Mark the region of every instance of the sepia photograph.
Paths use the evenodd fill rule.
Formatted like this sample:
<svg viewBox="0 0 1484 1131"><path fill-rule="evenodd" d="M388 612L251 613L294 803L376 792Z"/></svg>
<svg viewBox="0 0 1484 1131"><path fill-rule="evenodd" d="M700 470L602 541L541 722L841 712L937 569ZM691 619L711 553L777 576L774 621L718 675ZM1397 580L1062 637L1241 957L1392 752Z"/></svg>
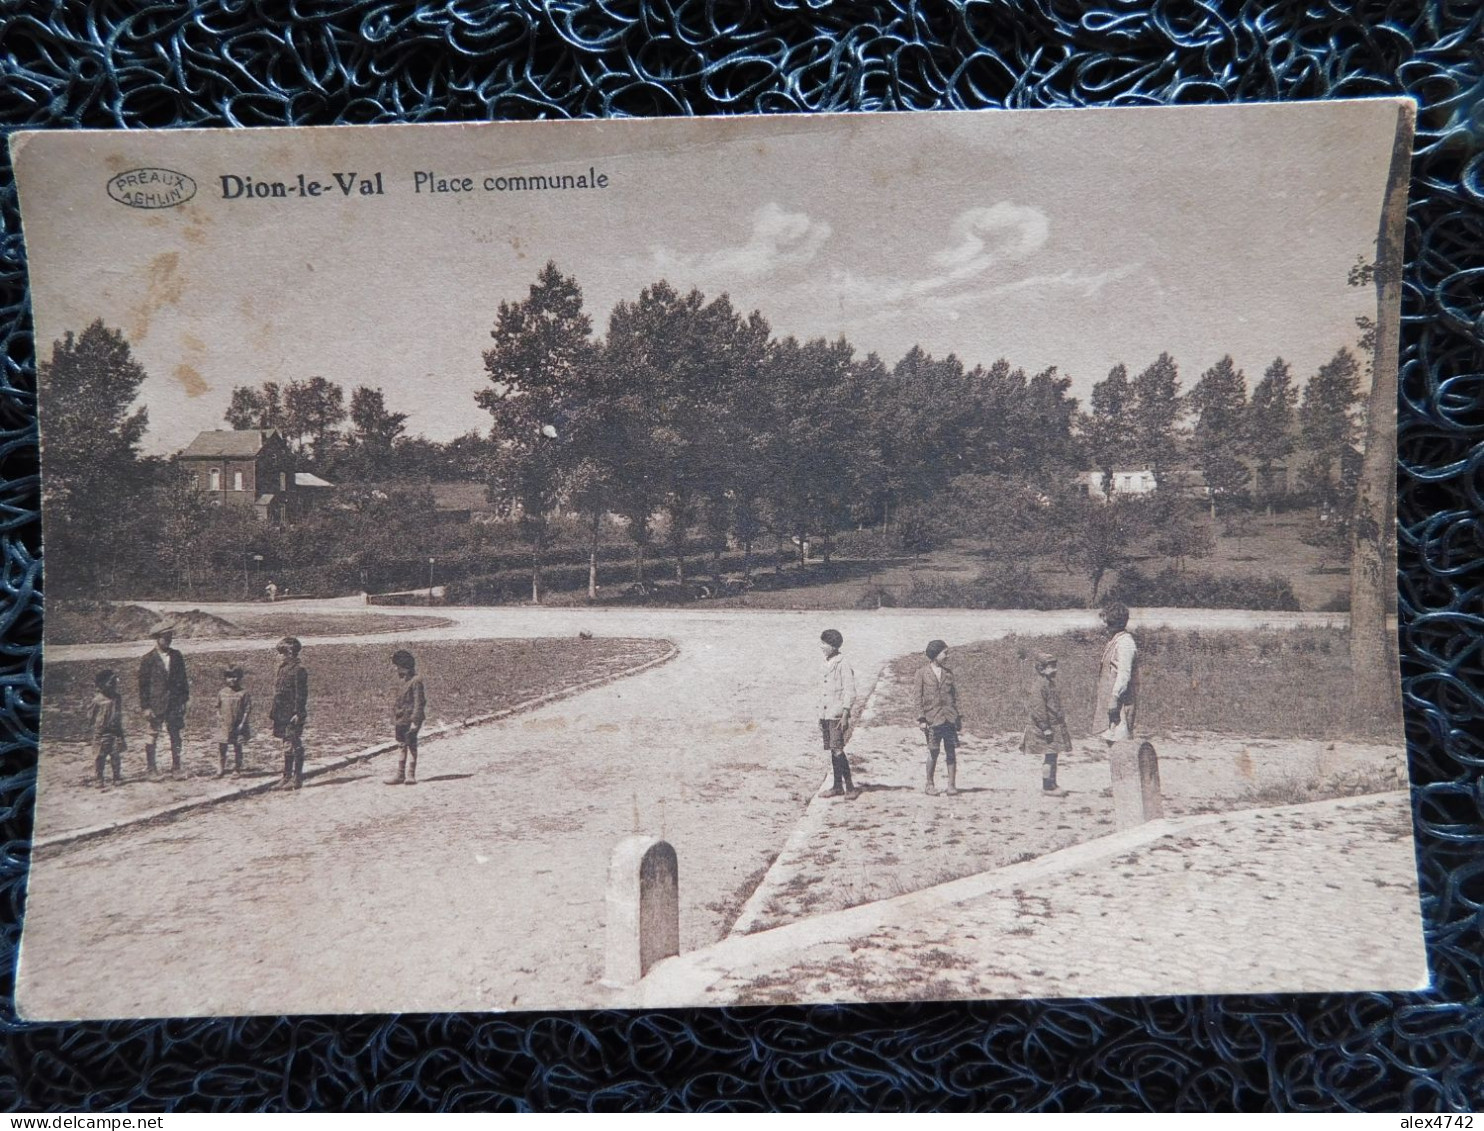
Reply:
<svg viewBox="0 0 1484 1131"><path fill-rule="evenodd" d="M45 667L35 835L16 990L28 1019L658 1007L1424 989L1427 985L1396 647L1395 429L1401 250L1414 106L1404 99L1303 104L220 130L20 133L11 137L35 314L45 550Z"/></svg>

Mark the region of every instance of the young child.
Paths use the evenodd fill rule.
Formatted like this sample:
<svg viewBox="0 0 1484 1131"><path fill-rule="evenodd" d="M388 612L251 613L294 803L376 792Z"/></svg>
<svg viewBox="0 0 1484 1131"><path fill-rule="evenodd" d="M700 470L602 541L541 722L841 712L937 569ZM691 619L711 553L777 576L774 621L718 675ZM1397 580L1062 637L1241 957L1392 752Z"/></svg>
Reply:
<svg viewBox="0 0 1484 1131"><path fill-rule="evenodd" d="M1058 754L1071 751L1071 743L1056 682L1058 663L1057 658L1045 652L1035 656L1035 670L1038 678L1030 693L1029 723L1023 737L1022 750L1029 754L1043 756L1042 782L1043 796L1065 797L1067 792L1057 786L1056 777Z"/></svg>
<svg viewBox="0 0 1484 1131"><path fill-rule="evenodd" d="M223 670L224 686L219 690L217 701L218 728L217 735L220 764L218 778L227 774L227 752L230 745L234 752L233 776L240 775L243 769L243 745L251 738L250 717L252 705L250 693L243 689L244 668L234 665Z"/></svg>
<svg viewBox="0 0 1484 1131"><path fill-rule="evenodd" d="M400 746L400 758L395 777L386 780L386 784L417 784L416 775L418 751L418 735L425 718L426 700L423 677L417 674L415 658L409 651L399 649L391 657L398 679L393 698L395 737Z"/></svg>
<svg viewBox="0 0 1484 1131"><path fill-rule="evenodd" d="M946 667L947 645L943 640L932 640L926 647L925 654L929 662L919 669L917 676L916 697L919 710L918 721L927 741L928 748L924 792L932 797L938 794L933 775L941 747L944 755L947 781L947 796L956 796L956 752L961 720L956 698L956 689L952 672Z"/></svg>
<svg viewBox="0 0 1484 1131"><path fill-rule="evenodd" d="M105 766L111 762L112 781L115 786L122 784L121 756L126 744L123 727L123 708L116 673L108 668L95 673L96 692L88 707L98 789L106 789Z"/></svg>
<svg viewBox="0 0 1484 1131"><path fill-rule="evenodd" d="M822 796L840 796L853 801L860 793L853 784L849 762L845 752L845 745L849 737L856 687L853 669L840 653L844 637L836 629L827 629L820 636L821 648L824 655L823 680L819 703L819 723L825 750L830 753L833 775L833 787Z"/></svg>

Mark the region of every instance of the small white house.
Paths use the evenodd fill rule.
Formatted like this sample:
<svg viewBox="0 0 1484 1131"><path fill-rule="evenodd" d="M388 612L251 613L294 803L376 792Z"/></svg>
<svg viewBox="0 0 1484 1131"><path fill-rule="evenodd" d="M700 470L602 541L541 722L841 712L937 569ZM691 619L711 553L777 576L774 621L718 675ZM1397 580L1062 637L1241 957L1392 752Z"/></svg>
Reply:
<svg viewBox="0 0 1484 1131"><path fill-rule="evenodd" d="M1106 500L1111 497L1140 497L1152 494L1156 488L1155 474L1150 468L1129 466L1113 468L1110 492L1104 492L1104 473L1099 470L1084 471L1077 476L1077 483L1089 497Z"/></svg>

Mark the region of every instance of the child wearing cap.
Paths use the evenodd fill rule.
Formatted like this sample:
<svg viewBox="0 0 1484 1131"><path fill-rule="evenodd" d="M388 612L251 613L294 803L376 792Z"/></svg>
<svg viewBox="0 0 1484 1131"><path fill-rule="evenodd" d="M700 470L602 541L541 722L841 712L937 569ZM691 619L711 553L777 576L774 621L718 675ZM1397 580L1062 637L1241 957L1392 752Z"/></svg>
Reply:
<svg viewBox="0 0 1484 1131"><path fill-rule="evenodd" d="M1034 659L1037 680L1030 693L1030 718L1021 743L1023 752L1043 757L1042 778L1043 795L1059 797L1066 795L1066 791L1058 788L1056 778L1058 754L1072 749L1060 696L1055 682L1058 665L1056 657L1047 653L1038 653Z"/></svg>
<svg viewBox="0 0 1484 1131"><path fill-rule="evenodd" d="M961 716L958 708L953 673L946 667L947 645L943 640L932 640L926 647L925 654L929 662L918 670L915 696L919 710L918 721L926 739L928 748L924 792L932 797L938 793L933 779L940 749L944 755L947 778L946 795L956 796L956 754L958 733L961 727Z"/></svg>
<svg viewBox="0 0 1484 1131"><path fill-rule="evenodd" d="M233 776L240 775L243 769L243 744L251 738L250 719L252 704L250 693L241 687L245 672L242 667L234 665L223 670L224 686L218 691L217 710L218 723L217 736L220 763L218 777L227 775L227 753L230 745L234 753Z"/></svg>
<svg viewBox="0 0 1484 1131"><path fill-rule="evenodd" d="M308 691L308 675L299 658L302 646L296 637L283 637L275 648L280 658L275 674L274 692L270 713L274 737L281 741L284 755L283 779L278 787L284 789L300 789L303 782L305 753L302 738L307 715Z"/></svg>
<svg viewBox="0 0 1484 1131"><path fill-rule="evenodd" d="M400 748L400 760L395 776L386 780L386 784L416 784L419 731L425 719L426 699L423 677L416 673L416 660L409 651L398 649L391 657L398 679L393 695L393 710L395 738Z"/></svg>
<svg viewBox="0 0 1484 1131"><path fill-rule="evenodd" d="M853 669L841 654L843 635L835 629L826 629L820 636L821 648L824 654L823 679L819 702L819 724L825 750L830 754L834 785L821 796L842 796L850 801L860 795L853 783L845 746L849 736L853 707L856 696L856 685Z"/></svg>
<svg viewBox="0 0 1484 1131"><path fill-rule="evenodd" d="M105 668L95 674L95 694L89 705L89 718L98 789L106 789L105 767L111 762L113 785L122 785L121 756L125 746L122 699L115 671Z"/></svg>

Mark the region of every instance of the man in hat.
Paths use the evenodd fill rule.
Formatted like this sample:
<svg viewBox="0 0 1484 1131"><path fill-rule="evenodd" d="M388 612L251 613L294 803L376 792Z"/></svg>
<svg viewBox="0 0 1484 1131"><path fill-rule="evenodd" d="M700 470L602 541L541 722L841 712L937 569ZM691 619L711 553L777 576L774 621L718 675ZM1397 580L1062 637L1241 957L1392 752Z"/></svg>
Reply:
<svg viewBox="0 0 1484 1131"><path fill-rule="evenodd" d="M302 787L305 752L302 741L302 732L307 719L308 675L298 658L303 645L296 637L285 637L275 646L280 658L275 674L274 692L270 713L274 737L282 741L284 753L284 772L279 788L298 789Z"/></svg>
<svg viewBox="0 0 1484 1131"><path fill-rule="evenodd" d="M1101 616L1109 634L1101 659L1096 699L1097 705L1094 727L1108 743L1132 738L1138 698L1138 651L1135 637L1126 629L1130 611L1122 603L1114 602L1104 607Z"/></svg>
<svg viewBox="0 0 1484 1131"><path fill-rule="evenodd" d="M953 673L946 666L948 647L943 640L932 640L926 647L925 654L929 662L918 670L916 682L916 701L919 709L918 722L925 736L928 748L924 792L931 796L937 795L934 774L940 748L944 756L947 779L946 795L956 795L956 754L958 733L961 728L961 716L958 708Z"/></svg>
<svg viewBox="0 0 1484 1131"><path fill-rule="evenodd" d="M174 625L166 623L158 626L150 633L156 644L142 659L139 666L138 681L140 707L150 731L145 747L147 775L157 777L156 751L162 729L167 733L171 752L172 773L178 775L182 770L182 733L190 692L185 662L181 653L172 647Z"/></svg>

